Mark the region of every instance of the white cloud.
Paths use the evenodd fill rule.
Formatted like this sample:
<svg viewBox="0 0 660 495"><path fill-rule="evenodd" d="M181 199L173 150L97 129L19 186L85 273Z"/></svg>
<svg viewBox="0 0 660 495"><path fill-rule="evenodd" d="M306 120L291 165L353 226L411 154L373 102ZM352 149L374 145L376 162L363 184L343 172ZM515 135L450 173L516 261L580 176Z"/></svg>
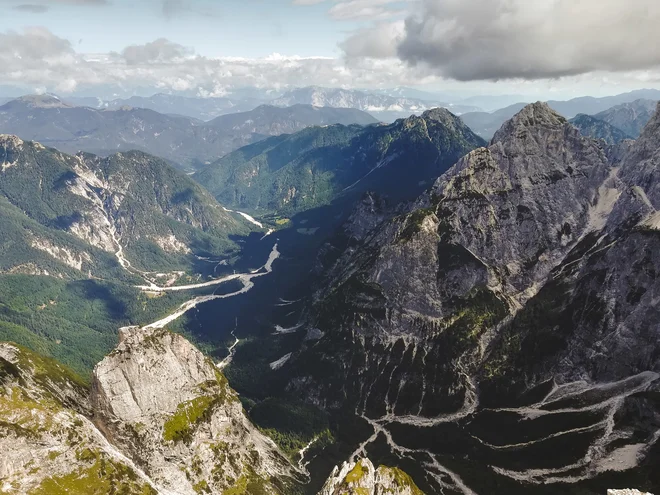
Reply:
<svg viewBox="0 0 660 495"><path fill-rule="evenodd" d="M155 41L140 45L131 45L127 47L122 51L121 55L128 65L136 65L148 63L161 63L168 62L183 58L194 54L194 50L172 42L164 38L160 38Z"/></svg>
<svg viewBox="0 0 660 495"><path fill-rule="evenodd" d="M162 38L143 45L132 45L118 53L85 54L77 52L71 43L43 28L30 28L20 32L10 31L0 34L0 85L21 86L26 92L37 90L65 93L84 90L90 93L124 91L129 93L138 88L151 88L162 92L178 91L205 96L225 96L235 88L254 87L269 89L282 89L312 85L351 88L384 88L396 86L434 85L437 89L499 93L504 91L526 94L538 94L541 98L553 88L560 94L576 95L596 89L604 94L660 84L659 70L645 70L614 74L603 72L535 82L518 79L507 83L505 89L490 82L456 83L439 75L437 69L421 63L413 66L391 55L396 52L404 33L404 25L400 23L379 23L375 28L382 34L374 38L359 32L346 42L345 50L356 49L355 57L340 58L289 56L275 53L263 58L230 57L212 58L194 54L192 50ZM367 51L371 57L357 56Z"/></svg>
<svg viewBox="0 0 660 495"><path fill-rule="evenodd" d="M406 12L399 8L395 8L392 6L401 4L401 0L349 0L347 1L341 1L332 6L329 11L330 17L337 20L353 20L360 19L373 20L389 18Z"/></svg>
<svg viewBox="0 0 660 495"><path fill-rule="evenodd" d="M660 2L655 0L455 0L421 0L416 10L407 17L403 34L397 41L395 53L401 60L413 66L424 66L441 76L458 80L541 79L575 75L597 71L619 72L652 69L660 66L660 52L656 49L660 42ZM342 45L349 58L395 56L391 47L380 49L391 42L384 40L387 31L377 25L351 37Z"/></svg>
<svg viewBox="0 0 660 495"><path fill-rule="evenodd" d="M396 22L382 22L371 27L358 30L339 45L349 59L358 59L362 57L381 58L396 57L398 48L405 34L405 27L403 21Z"/></svg>

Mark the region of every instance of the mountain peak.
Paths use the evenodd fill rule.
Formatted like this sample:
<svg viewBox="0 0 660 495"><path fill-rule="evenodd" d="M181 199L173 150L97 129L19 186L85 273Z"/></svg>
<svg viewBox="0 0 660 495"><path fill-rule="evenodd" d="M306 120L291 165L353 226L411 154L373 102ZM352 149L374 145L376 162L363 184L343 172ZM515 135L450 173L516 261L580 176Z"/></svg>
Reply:
<svg viewBox="0 0 660 495"><path fill-rule="evenodd" d="M520 131L524 129L530 130L533 129L553 129L558 130L570 125L566 119L550 107L546 102L539 102L528 104L508 121L504 123L500 129L494 135L491 143L508 141L512 137L516 139L520 139ZM575 129L575 133L579 132Z"/></svg>
<svg viewBox="0 0 660 495"><path fill-rule="evenodd" d="M24 142L22 139L15 135L7 134L0 134L0 146L3 148L16 148L22 146Z"/></svg>
<svg viewBox="0 0 660 495"><path fill-rule="evenodd" d="M642 134L639 139L645 138L649 138L651 135L660 137L660 100L656 105L655 111L651 118L643 130Z"/></svg>
<svg viewBox="0 0 660 495"><path fill-rule="evenodd" d="M49 94L35 94L33 95L26 95L18 98L13 102L19 102L31 108L70 108L73 106L63 102L59 97Z"/></svg>
<svg viewBox="0 0 660 495"><path fill-rule="evenodd" d="M454 121L457 117L447 109L442 107L436 107L438 108L433 108L424 112L422 115L423 118L442 122L446 122L448 120Z"/></svg>
<svg viewBox="0 0 660 495"><path fill-rule="evenodd" d="M511 119L522 125L535 125L542 124L563 125L567 122L566 119L554 110L545 102L538 101L527 105Z"/></svg>

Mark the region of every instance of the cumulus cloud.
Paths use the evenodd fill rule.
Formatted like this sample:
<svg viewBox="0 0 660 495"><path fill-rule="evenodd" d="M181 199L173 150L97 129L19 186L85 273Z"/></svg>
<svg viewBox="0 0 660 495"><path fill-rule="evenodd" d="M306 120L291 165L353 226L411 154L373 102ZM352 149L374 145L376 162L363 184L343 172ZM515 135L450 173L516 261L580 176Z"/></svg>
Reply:
<svg viewBox="0 0 660 495"><path fill-rule="evenodd" d="M48 29L40 27L33 27L31 28L26 28L21 32L9 31L5 33L0 33L0 57L7 58L7 64L3 65L3 69L12 69L14 64L24 61L28 63L34 62L38 63L51 61L60 57L73 54L74 50L70 42L51 33Z"/></svg>
<svg viewBox="0 0 660 495"><path fill-rule="evenodd" d="M160 38L155 41L140 45L131 45L127 47L122 51L121 55L128 65L133 65L168 62L186 57L194 54L194 50L187 48L182 45L172 42L164 38Z"/></svg>
<svg viewBox="0 0 660 495"><path fill-rule="evenodd" d="M262 88L282 88L315 85L362 87L381 85L384 81L390 84L394 80L406 84L421 81L421 76L416 69L410 69L398 60L368 60L354 66L347 65L342 59L323 57L304 57L275 54L260 58L225 57L212 58L194 54L192 50L166 39L160 39L141 45L130 45L119 53L93 54L78 53L69 41L59 37L44 28L31 28L20 32L12 31L0 34L0 65L3 69L0 79L0 84L18 84L34 88L43 88L48 91L69 92L82 88L105 87L119 87L127 89L139 87L152 87L164 91L182 91L207 96L225 94L229 89L251 86Z"/></svg>
<svg viewBox="0 0 660 495"><path fill-rule="evenodd" d="M346 1L341 1L332 6L329 11L330 17L337 20L350 20L363 19L374 20L388 18L404 13L406 11L399 8L393 8L393 5L397 5L401 4L401 0L350 0Z"/></svg>
<svg viewBox="0 0 660 495"><path fill-rule="evenodd" d="M259 58L227 57L212 58L196 54L189 49L166 39L160 39L141 45L132 45L118 53L87 54L77 52L73 44L43 28L32 28L21 31L0 32L0 85L20 86L27 92L38 90L65 93L84 90L88 93L105 94L111 92L132 93L137 88L154 88L154 92L184 92L191 95L210 96L228 95L235 88L252 87L267 89L281 89L313 85L350 88L372 88L432 84L449 89L452 82L443 78L424 64L409 65L398 58L386 55L396 53L399 44L397 36L404 37L404 27L401 22L398 27L381 23L382 35L376 38L381 42L373 44L367 36L361 49L384 57L353 58L305 57L275 54ZM613 76L605 74L579 76L556 84L558 88L583 88L597 81L623 90L660 82L659 71L647 70ZM527 93L550 87L549 83L521 81L509 84L509 90ZM500 91L489 83L479 83L478 91ZM382 40L391 40L390 45Z"/></svg>
<svg viewBox="0 0 660 495"><path fill-rule="evenodd" d="M355 58L395 56L412 66L423 65L441 76L458 80L540 79L561 77L600 71L613 72L650 69L660 65L660 52L656 49L660 41L660 3L656 0L524 0L420 0L416 10L406 18L402 35L397 40L394 54L390 42L382 38L388 33L381 25L353 35L342 46L347 56Z"/></svg>
<svg viewBox="0 0 660 495"><path fill-rule="evenodd" d="M381 58L395 57L405 32L405 27L403 22L383 22L369 28L364 28L357 31L339 45L350 60L362 57Z"/></svg>

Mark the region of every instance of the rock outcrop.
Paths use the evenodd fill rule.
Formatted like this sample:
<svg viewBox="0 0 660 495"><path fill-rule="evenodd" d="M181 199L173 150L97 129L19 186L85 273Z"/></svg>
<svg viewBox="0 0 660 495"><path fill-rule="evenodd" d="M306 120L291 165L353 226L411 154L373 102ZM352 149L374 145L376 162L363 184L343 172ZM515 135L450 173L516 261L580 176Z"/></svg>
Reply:
<svg viewBox="0 0 660 495"><path fill-rule="evenodd" d="M200 492L219 493L231 487L243 487L244 493L256 493L257 488L263 493L287 493L283 488L295 473L289 462L279 451L273 442L262 434L248 421L238 397L214 363L181 336L164 330L126 329L122 335L119 347L95 367L92 396L96 422L109 438L140 465L158 485L182 495L193 495Z"/></svg>
<svg viewBox="0 0 660 495"><path fill-rule="evenodd" d="M423 493L406 473L397 468L392 468L380 466L376 469L367 457L354 462L348 462L339 467L335 468L319 495L423 495Z"/></svg>
<svg viewBox="0 0 660 495"><path fill-rule="evenodd" d="M148 477L127 458L112 447L87 417L90 411L86 387L75 376L54 362L13 344L0 343L0 475L0 493L11 494L57 495L67 493L123 493L127 495L154 495L158 493Z"/></svg>
<svg viewBox="0 0 660 495"><path fill-rule="evenodd" d="M373 214L368 210L364 221L353 217L341 235L352 239L328 270L313 303L309 325L322 338L309 342L289 366L293 376L288 389L330 409L354 411L373 427L375 439L383 432L392 451L414 457L426 466L436 488L479 493L520 484L587 483L609 472L635 472L634 483L641 488L651 487L660 429L657 399L660 388L660 318L654 296L660 292L659 224L660 184L660 118L656 113L637 142L624 142L616 150L586 136L542 102L526 106L496 133L489 147L471 151L437 181L433 188L402 212L378 213L386 221L351 236L352 225L373 225Z"/></svg>
<svg viewBox="0 0 660 495"><path fill-rule="evenodd" d="M258 431L248 420L236 393L213 363L184 338L164 330L133 329L124 329L117 349L96 367L91 390L67 369L13 344L0 343L0 447L3 451L0 467L0 492L10 494L56 495L62 493L120 493L140 495L253 494L289 494L303 477L280 452L273 442Z"/></svg>

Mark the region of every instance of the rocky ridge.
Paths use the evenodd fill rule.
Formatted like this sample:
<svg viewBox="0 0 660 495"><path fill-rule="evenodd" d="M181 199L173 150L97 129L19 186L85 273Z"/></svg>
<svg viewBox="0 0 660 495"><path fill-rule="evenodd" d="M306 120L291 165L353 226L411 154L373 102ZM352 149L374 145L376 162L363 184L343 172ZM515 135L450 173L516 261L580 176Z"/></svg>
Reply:
<svg viewBox="0 0 660 495"><path fill-rule="evenodd" d="M335 467L330 477L318 495L383 495L387 494L396 495L424 495L407 474L396 468L391 468L379 466L377 470L367 457L354 462L347 462L340 467Z"/></svg>
<svg viewBox="0 0 660 495"><path fill-rule="evenodd" d="M236 393L230 389L224 377L214 363L179 335L162 330L125 329L122 333L118 347L96 367L92 388L92 402L96 422L112 441L145 469L157 484L171 491L184 495L202 492L219 493L232 487L243 487L247 494L259 489L266 493L285 493L286 479L296 476L295 471L270 439L261 434L248 420Z"/></svg>
<svg viewBox="0 0 660 495"><path fill-rule="evenodd" d="M0 408L2 415L0 443L5 444L5 454L0 466L3 493L92 493L113 493L113 489L129 494L194 495L200 493L264 493L287 493L303 478L270 440L249 423L237 396L215 365L182 337L165 330L123 329L121 343L95 370L91 391L66 369L12 344L0 344Z"/></svg>
<svg viewBox="0 0 660 495"><path fill-rule="evenodd" d="M310 128L292 135L271 138L229 154L193 176L224 204L251 212L291 215L337 202L351 205L366 190L377 190L397 201L413 199L462 155L485 143L451 113L443 109L432 109L420 115L399 120L390 125L376 125L364 127L338 125Z"/></svg>
<svg viewBox="0 0 660 495"><path fill-rule="evenodd" d="M659 116L653 118L640 138L614 161L605 144L586 137L544 103L528 105L496 133L488 148L479 148L464 157L406 212L392 212L393 219L372 223L373 207L363 220L353 218L342 234L352 239L341 257L326 271L322 289L316 295L309 328L320 340L308 341L307 346L290 365L293 376L288 390L300 392L306 399L329 408L353 408L374 430L374 439L383 433L392 452L403 457L416 456L426 467L433 489L445 488L465 493L481 492L493 483L511 490L519 484L590 483L609 471L635 474L633 485L653 487L650 469L657 455L660 416L656 407L659 385L657 321L653 295L658 289L656 245L658 184L656 169ZM540 451L560 438L577 442L580 434L588 436L572 454L549 465ZM452 468L460 455L475 455L492 468L469 478ZM527 418L526 435L493 435L492 428L514 424L506 416ZM583 426L574 430L542 421L554 408ZM446 449L418 429L441 428L450 430L453 440ZM372 229L352 233L352 225L375 225ZM529 449L530 456L523 460L514 453Z"/></svg>

